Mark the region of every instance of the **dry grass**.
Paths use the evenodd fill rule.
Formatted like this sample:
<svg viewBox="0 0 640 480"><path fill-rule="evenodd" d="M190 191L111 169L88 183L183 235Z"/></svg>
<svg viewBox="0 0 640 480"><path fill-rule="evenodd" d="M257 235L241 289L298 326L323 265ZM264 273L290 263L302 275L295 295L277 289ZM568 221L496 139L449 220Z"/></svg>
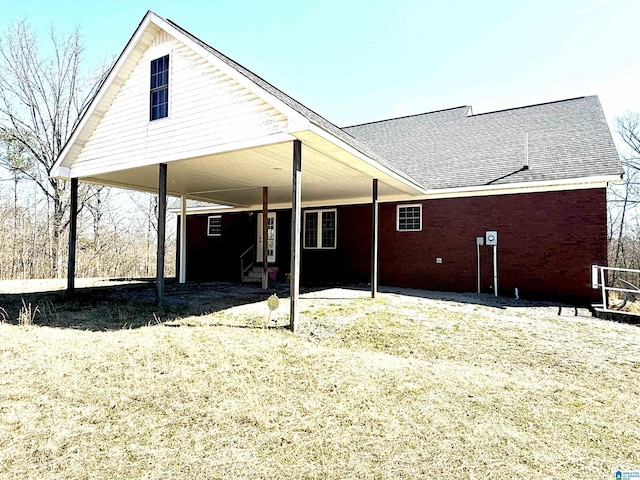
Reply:
<svg viewBox="0 0 640 480"><path fill-rule="evenodd" d="M18 324L22 326L28 326L32 325L36 316L39 312L39 307L32 307L32 303L26 303L22 298L22 305L19 312L18 317Z"/></svg>
<svg viewBox="0 0 640 480"><path fill-rule="evenodd" d="M638 396L640 369L640 327L523 309L506 309L387 295L378 300L305 300L303 330L296 336L283 329L245 328L261 321L251 310L232 310L131 330L95 332L37 326L25 328L0 322L0 479L100 478L189 479L207 478L376 479L419 478L613 478L614 470L640 468L640 400Z"/></svg>

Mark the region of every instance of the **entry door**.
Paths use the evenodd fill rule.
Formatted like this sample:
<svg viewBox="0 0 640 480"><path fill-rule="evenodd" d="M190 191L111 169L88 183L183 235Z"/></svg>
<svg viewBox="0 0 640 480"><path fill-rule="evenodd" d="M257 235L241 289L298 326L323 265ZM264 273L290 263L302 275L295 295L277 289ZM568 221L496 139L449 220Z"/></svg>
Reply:
<svg viewBox="0 0 640 480"><path fill-rule="evenodd" d="M269 212L267 216L267 261L271 263L275 262L276 258L276 212ZM262 213L258 213L257 226L257 262L263 262L263 243L262 220L263 216Z"/></svg>

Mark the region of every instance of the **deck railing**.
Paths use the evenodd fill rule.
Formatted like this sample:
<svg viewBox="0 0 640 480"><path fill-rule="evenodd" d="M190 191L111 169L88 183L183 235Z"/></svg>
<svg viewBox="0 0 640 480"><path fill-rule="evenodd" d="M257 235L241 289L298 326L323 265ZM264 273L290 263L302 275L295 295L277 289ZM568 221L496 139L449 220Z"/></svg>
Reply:
<svg viewBox="0 0 640 480"><path fill-rule="evenodd" d="M608 292L616 292L623 293L623 300L640 294L640 288L629 281L622 278L621 274L625 274L629 277L636 278L640 278L640 270L592 265L592 288L600 288L602 299L602 309L605 311L611 311L609 303ZM613 275L608 275L610 271ZM615 283L620 286L614 286Z"/></svg>

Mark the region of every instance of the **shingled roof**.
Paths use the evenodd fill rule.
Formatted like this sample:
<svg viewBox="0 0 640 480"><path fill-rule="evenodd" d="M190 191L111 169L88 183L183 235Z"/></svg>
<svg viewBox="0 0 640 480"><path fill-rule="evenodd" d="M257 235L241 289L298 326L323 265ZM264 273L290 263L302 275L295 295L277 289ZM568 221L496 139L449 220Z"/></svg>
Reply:
<svg viewBox="0 0 640 480"><path fill-rule="evenodd" d="M505 185L517 183L567 181L597 177L618 176L622 173L621 164L600 103L596 95L475 115L470 114L471 108L467 106L347 127L342 129L368 145L380 155L429 189L439 189ZM529 169L525 168L525 132L528 137L528 157Z"/></svg>
<svg viewBox="0 0 640 480"><path fill-rule="evenodd" d="M252 82L277 100L341 142L372 160L420 192L448 189L469 189L480 190L512 185L603 183L615 180L622 172L622 167L599 101L595 95L475 115L471 114L471 107L467 106L340 128L170 20L159 17L148 11L140 25L150 16L165 23ZM528 168L523 168L525 163L525 133L527 137ZM102 86L91 103L95 103ZM60 166L63 154L55 165Z"/></svg>

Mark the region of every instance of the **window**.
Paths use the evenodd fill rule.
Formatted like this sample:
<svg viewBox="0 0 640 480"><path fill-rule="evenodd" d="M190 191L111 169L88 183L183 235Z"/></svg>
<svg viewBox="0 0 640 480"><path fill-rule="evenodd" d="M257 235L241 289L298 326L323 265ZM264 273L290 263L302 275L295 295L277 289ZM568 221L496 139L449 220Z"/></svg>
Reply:
<svg viewBox="0 0 640 480"><path fill-rule="evenodd" d="M336 249L336 210L317 210L315 211L305 211L304 216L304 247L308 249Z"/></svg>
<svg viewBox="0 0 640 480"><path fill-rule="evenodd" d="M397 210L397 231L421 231L422 227L421 220L421 204L416 204L414 205L398 205Z"/></svg>
<svg viewBox="0 0 640 480"><path fill-rule="evenodd" d="M154 120L168 116L168 88L169 66L169 55L151 61L150 94L150 120Z"/></svg>
<svg viewBox="0 0 640 480"><path fill-rule="evenodd" d="M207 224L207 236L221 236L222 230L222 223L220 214L213 216L209 216Z"/></svg>

